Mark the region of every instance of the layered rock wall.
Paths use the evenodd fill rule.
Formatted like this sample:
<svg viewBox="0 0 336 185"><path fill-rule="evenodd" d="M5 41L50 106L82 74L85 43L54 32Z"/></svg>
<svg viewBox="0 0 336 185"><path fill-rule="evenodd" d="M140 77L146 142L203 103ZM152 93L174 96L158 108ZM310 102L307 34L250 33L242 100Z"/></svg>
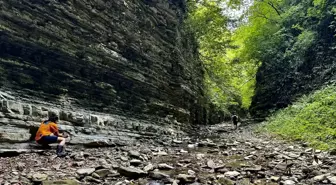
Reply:
<svg viewBox="0 0 336 185"><path fill-rule="evenodd" d="M59 123L61 131L67 131L71 136L70 144L77 144L88 146L105 146L124 145L130 143L135 139L150 139L159 138L163 136L168 136L182 134L179 123L177 121L173 126L171 120L166 117L165 121L157 122L162 125L153 124L153 122L112 114L107 114L80 109L70 110L70 109L54 107L50 104L43 102L31 104L27 103L23 103L7 93L1 92L0 95L1 99L0 126L0 142L7 143L10 145L2 145L0 148L7 148L11 145L17 143L26 143L34 140L34 136L40 124L43 120L47 119L49 115L54 114L59 115L60 121ZM15 145L12 147L23 146L28 148L32 145Z"/></svg>
<svg viewBox="0 0 336 185"><path fill-rule="evenodd" d="M203 96L203 68L197 54L197 46L192 33L186 30L183 25L185 14L185 0L33 0L5 0L0 2L0 85L1 89L0 140L9 143L17 131L20 136L15 142L22 142L32 138L33 129L52 112L59 114L62 124L67 126L74 134L80 136L75 143L81 143L80 139L95 140L98 136L109 140L114 136L158 135L170 129L178 130L181 125L185 126L195 123L206 123L206 112Z"/></svg>

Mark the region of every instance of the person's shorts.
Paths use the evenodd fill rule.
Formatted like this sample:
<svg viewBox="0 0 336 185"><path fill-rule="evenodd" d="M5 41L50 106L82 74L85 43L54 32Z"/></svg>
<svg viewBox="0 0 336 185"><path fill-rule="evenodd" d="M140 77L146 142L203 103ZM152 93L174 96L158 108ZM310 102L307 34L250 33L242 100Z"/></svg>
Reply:
<svg viewBox="0 0 336 185"><path fill-rule="evenodd" d="M37 143L41 144L45 145L43 144L48 144L57 143L58 137L56 136L43 136L39 141L38 139Z"/></svg>

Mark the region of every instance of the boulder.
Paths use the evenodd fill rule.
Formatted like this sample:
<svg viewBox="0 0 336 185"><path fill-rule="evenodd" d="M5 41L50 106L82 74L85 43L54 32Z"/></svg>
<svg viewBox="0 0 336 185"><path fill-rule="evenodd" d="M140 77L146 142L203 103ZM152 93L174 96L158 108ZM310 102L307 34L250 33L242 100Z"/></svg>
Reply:
<svg viewBox="0 0 336 185"><path fill-rule="evenodd" d="M224 176L232 178L234 178L240 175L240 173L236 171L229 171L225 173L224 172Z"/></svg>
<svg viewBox="0 0 336 185"><path fill-rule="evenodd" d="M130 162L130 164L134 166L138 166L142 164L142 161L137 159L132 159Z"/></svg>
<svg viewBox="0 0 336 185"><path fill-rule="evenodd" d="M154 170L154 165L150 164L148 164L148 165L144 167L144 171L146 172Z"/></svg>
<svg viewBox="0 0 336 185"><path fill-rule="evenodd" d="M100 178L104 178L105 177L112 172L108 169L98 169L100 170L96 170L94 173L98 175Z"/></svg>
<svg viewBox="0 0 336 185"><path fill-rule="evenodd" d="M324 175L320 175L313 177L314 182L321 182L326 179L326 176L328 175L322 174Z"/></svg>
<svg viewBox="0 0 336 185"><path fill-rule="evenodd" d="M331 184L336 184L336 176L331 176L327 177L327 178Z"/></svg>
<svg viewBox="0 0 336 185"><path fill-rule="evenodd" d="M283 185L295 185L296 183L292 180L285 180L283 183Z"/></svg>
<svg viewBox="0 0 336 185"><path fill-rule="evenodd" d="M75 172L79 175L91 175L94 171L95 173L95 168L82 168L80 169L79 169Z"/></svg>
<svg viewBox="0 0 336 185"><path fill-rule="evenodd" d="M168 155L167 152L161 151L156 154L159 156L167 156Z"/></svg>
<svg viewBox="0 0 336 185"><path fill-rule="evenodd" d="M276 176L271 176L270 179L271 181L278 182L280 179L280 177Z"/></svg>
<svg viewBox="0 0 336 185"><path fill-rule="evenodd" d="M141 155L138 151L132 150L128 152L129 156L133 158L140 158Z"/></svg>
<svg viewBox="0 0 336 185"><path fill-rule="evenodd" d="M32 180L34 182L41 182L47 180L48 176L49 175L39 173L35 173L34 175L33 173Z"/></svg>
<svg viewBox="0 0 336 185"><path fill-rule="evenodd" d="M179 174L176 178L179 180L180 180L181 183L193 183L196 179L196 177L192 175L183 174Z"/></svg>
<svg viewBox="0 0 336 185"><path fill-rule="evenodd" d="M122 175L126 177L133 178L138 178L143 177L147 175L147 172L144 171L136 168L130 167L120 167L118 170L118 172Z"/></svg>
<svg viewBox="0 0 336 185"><path fill-rule="evenodd" d="M208 160L207 163L207 167L212 168L210 169L215 169L216 167L216 165L213 160Z"/></svg>

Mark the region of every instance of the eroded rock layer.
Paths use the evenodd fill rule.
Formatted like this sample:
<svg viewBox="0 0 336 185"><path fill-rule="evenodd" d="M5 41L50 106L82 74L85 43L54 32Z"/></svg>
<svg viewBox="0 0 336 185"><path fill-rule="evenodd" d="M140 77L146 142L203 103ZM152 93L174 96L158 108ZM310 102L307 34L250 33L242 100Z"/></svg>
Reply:
<svg viewBox="0 0 336 185"><path fill-rule="evenodd" d="M23 134L17 141L24 141L31 137L31 124L36 125L50 113L55 112L60 115L61 121L77 134L91 134L95 136L121 134L115 129L122 129L140 132L149 132L160 135L160 130L167 131L167 127L179 128L179 123L189 124L206 122L206 111L203 105L203 69L197 54L197 46L192 34L183 26L183 20L185 16L185 5L183 0L49 0L38 1L16 0L5 0L0 2L0 68L1 106L0 123L7 126L0 126L1 141L8 141L12 138L10 130ZM10 129L19 127L23 129ZM154 127L159 129L148 129Z"/></svg>

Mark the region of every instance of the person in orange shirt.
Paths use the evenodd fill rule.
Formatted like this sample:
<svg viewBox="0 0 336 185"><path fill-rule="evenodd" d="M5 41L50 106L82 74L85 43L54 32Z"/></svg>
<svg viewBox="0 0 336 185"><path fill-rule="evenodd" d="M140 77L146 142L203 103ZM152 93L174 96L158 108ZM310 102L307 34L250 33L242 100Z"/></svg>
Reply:
<svg viewBox="0 0 336 185"><path fill-rule="evenodd" d="M63 157L67 154L64 153L64 146L66 141L66 137L59 133L59 130L57 125L58 117L55 115L51 115L47 121L42 122L36 134L36 135L35 139L37 143L42 145L46 145L59 142L59 144L56 151L57 156L62 157Z"/></svg>

